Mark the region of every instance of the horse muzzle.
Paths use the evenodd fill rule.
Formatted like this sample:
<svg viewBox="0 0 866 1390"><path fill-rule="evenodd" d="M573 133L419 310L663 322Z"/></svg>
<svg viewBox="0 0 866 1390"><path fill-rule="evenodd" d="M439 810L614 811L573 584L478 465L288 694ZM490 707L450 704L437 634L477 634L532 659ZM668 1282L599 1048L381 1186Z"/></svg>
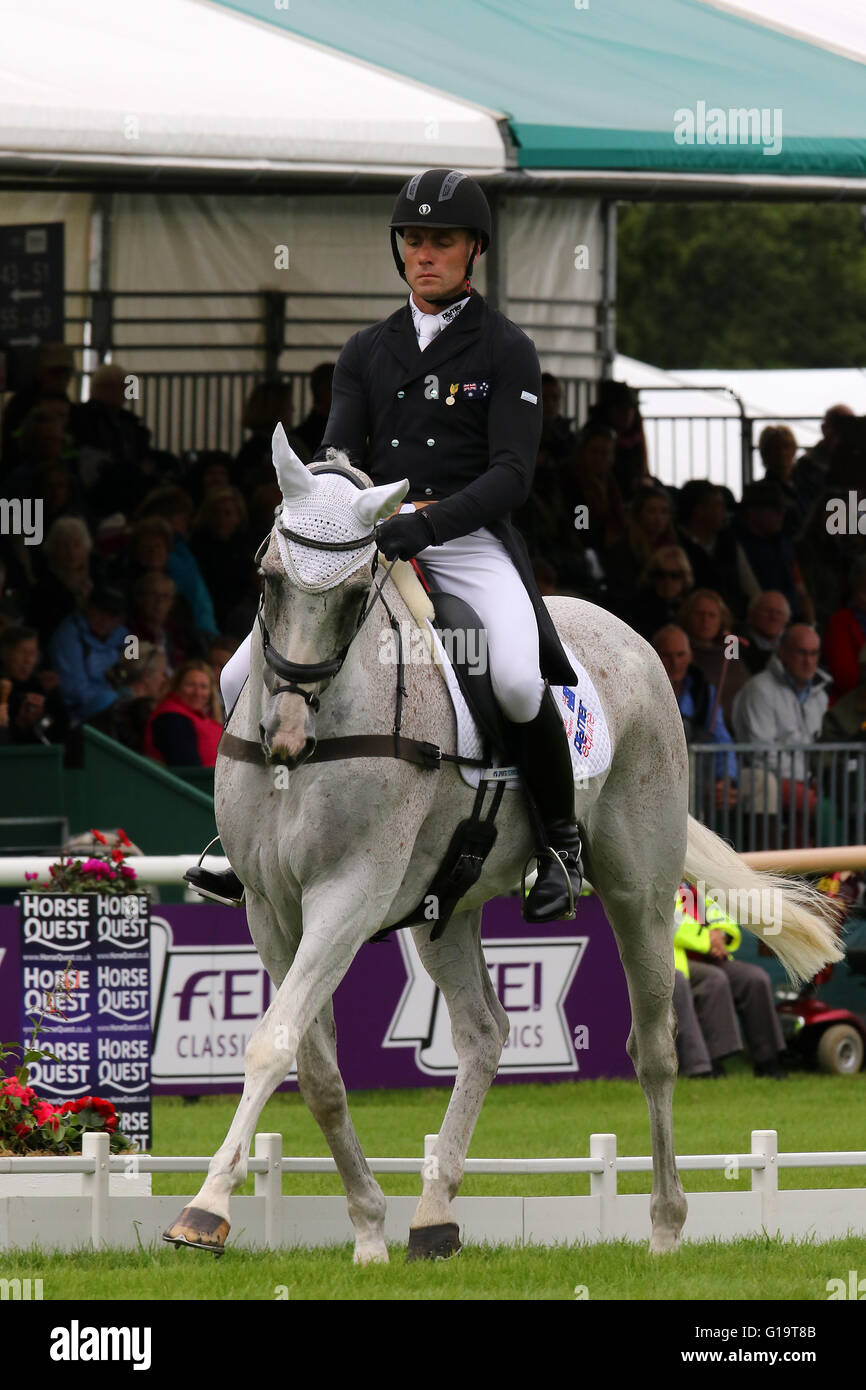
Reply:
<svg viewBox="0 0 866 1390"><path fill-rule="evenodd" d="M315 716L311 708L300 698L284 697L273 702L272 708L259 724L259 736L267 764L284 766L292 770L304 763L312 754L316 746Z"/></svg>

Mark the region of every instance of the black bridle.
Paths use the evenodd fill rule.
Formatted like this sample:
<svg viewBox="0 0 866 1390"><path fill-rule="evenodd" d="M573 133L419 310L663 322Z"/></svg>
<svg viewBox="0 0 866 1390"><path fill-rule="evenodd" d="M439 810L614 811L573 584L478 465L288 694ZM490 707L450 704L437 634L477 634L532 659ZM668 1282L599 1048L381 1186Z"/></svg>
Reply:
<svg viewBox="0 0 866 1390"><path fill-rule="evenodd" d="M260 597L257 618L262 637L264 661L272 676L281 678L285 684L277 685L274 681L268 682L269 693L274 696L287 693L300 695L311 709L318 712L320 700L310 691L302 689L298 682L316 683L333 678L340 670L351 646L380 596L385 608L389 612L382 591L397 560L390 565L372 600L361 612L355 630L343 647L334 657L320 663L304 664L291 661L274 648L263 616L264 594ZM346 551L365 547L376 542L376 528L363 537L344 541L327 541L303 536L278 523L281 534L288 539L307 548L334 551ZM326 466L309 471L317 473L334 473L347 478L364 491L366 486L347 470L336 466ZM255 557L256 563L260 561L270 541L270 534L261 545ZM374 552L372 579L375 579L378 557ZM282 504L276 510L277 516L281 510Z"/></svg>

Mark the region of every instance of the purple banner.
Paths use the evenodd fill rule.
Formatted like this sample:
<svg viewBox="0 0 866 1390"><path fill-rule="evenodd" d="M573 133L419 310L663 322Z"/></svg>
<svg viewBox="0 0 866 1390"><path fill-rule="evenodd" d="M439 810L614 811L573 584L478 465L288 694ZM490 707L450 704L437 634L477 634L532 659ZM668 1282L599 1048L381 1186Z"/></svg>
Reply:
<svg viewBox="0 0 866 1390"><path fill-rule="evenodd" d="M598 898L584 895L574 922L531 927L523 922L518 898L495 899L484 908L482 943L487 967L511 1025L496 1082L633 1077L633 1067L624 1049L631 1020L628 997L615 942ZM254 950L242 911L205 904L153 906L150 922L153 1093L201 1094L240 1090L246 1045L274 990ZM335 995L340 1067L348 1089L451 1084L456 1067L447 1012L438 991L421 966L410 933L404 930L385 943L363 946ZM0 911L0 1036L13 1037L19 1013L18 929L15 909Z"/></svg>
<svg viewBox="0 0 866 1390"><path fill-rule="evenodd" d="M94 1094L114 1104L121 1128L139 1148L149 1148L151 1137L151 1042L149 901L146 895L80 894L44 894L22 893L16 926L19 948L18 969L14 973L7 953L0 968L6 982L15 977L19 985L16 1013L2 1014L3 1038L30 1041L37 1019L40 1030L35 1044L54 1054L56 1061L46 1058L30 1064L30 1081L40 1098L56 1104Z"/></svg>

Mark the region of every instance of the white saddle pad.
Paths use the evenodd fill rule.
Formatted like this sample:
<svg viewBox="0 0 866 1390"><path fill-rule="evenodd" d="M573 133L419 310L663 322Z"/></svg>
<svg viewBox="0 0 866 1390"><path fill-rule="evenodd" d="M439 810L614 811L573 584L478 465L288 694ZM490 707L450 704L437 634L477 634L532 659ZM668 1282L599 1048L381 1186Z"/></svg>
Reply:
<svg viewBox="0 0 866 1390"><path fill-rule="evenodd" d="M551 689L559 707L570 748L575 782L591 778L605 772L610 763L611 753L609 729L600 700L590 677L568 646L563 643L564 649L579 678L576 687L556 686ZM483 756L482 738L461 690L455 673L433 624L427 619L453 705L457 726L457 751L460 756L477 759ZM460 767L461 774L468 785L477 788L482 775L489 781L505 780L507 789L516 789L520 786L514 767L494 765L487 769Z"/></svg>

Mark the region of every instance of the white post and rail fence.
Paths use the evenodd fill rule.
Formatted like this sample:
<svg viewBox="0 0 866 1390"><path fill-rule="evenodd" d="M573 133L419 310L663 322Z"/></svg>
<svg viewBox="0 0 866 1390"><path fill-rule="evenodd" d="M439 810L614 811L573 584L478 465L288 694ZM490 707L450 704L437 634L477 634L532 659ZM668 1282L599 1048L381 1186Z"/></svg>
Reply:
<svg viewBox="0 0 866 1390"><path fill-rule="evenodd" d="M209 1158L109 1154L109 1135L90 1133L84 1135L82 1156L0 1158L0 1251L38 1246L44 1250L137 1248L159 1242L162 1232L193 1195L151 1195L151 1175L167 1173L205 1174ZM618 1180L621 1173L652 1173L652 1158L618 1156L615 1134L592 1134L589 1158L469 1158L465 1175L590 1175L590 1195L457 1197L453 1210L465 1241L547 1246L578 1241L588 1243L623 1238L640 1243L650 1238L649 1194L620 1193ZM780 1168L866 1168L866 1151L779 1153L776 1130L755 1130L748 1153L682 1155L676 1159L679 1172L722 1171L730 1180L750 1172L750 1188L690 1193L684 1238L729 1240L764 1233L785 1238L866 1236L866 1188L786 1189L779 1186ZM282 1174L337 1173L332 1158L283 1158L281 1134L256 1134L249 1170L254 1177L255 1194L232 1198L232 1244L245 1248L276 1249L343 1244L354 1239L344 1196L282 1195ZM389 1241L404 1242L418 1196L389 1196L384 1234ZM376 1174L417 1174L419 1179L435 1151L436 1135L426 1136L424 1158L370 1158L370 1167Z"/></svg>

